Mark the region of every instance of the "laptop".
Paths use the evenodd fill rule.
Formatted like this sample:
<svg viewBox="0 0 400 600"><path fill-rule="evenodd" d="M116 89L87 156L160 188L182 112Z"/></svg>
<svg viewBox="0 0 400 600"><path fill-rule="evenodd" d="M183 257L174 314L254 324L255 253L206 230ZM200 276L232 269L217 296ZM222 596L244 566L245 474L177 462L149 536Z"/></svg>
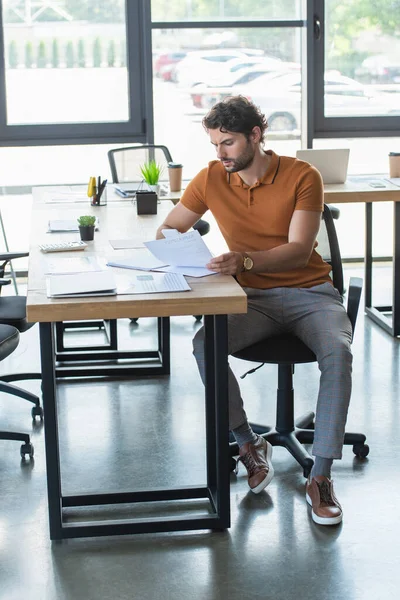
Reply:
<svg viewBox="0 0 400 600"><path fill-rule="evenodd" d="M321 174L323 179L323 182L327 184L337 184L346 182L350 149L309 149L307 150L298 150L296 153L296 157L309 163L316 167Z"/></svg>

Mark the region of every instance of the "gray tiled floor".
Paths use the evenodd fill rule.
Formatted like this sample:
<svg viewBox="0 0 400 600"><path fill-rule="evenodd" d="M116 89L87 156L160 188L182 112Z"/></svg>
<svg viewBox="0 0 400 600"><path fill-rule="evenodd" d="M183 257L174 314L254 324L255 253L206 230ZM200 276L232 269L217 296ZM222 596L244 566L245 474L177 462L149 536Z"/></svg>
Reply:
<svg viewBox="0 0 400 600"><path fill-rule="evenodd" d="M335 488L346 513L342 526L330 528L317 527L312 521L304 497L304 481L301 470L281 447L274 450L275 477L267 491L256 496L248 492L244 470L231 477L232 527L224 533L196 532L71 540L51 544L48 534L43 429L32 429L28 403L2 394L0 398L0 422L3 429L32 431L36 459L33 464L20 464L18 442L0 442L0 600L63 600L187 598L194 600L229 599L320 600L342 598L346 600L397 599L400 586L400 526L397 512L400 493L398 466L400 452L399 343L361 315L354 340L354 390L347 428L366 433L372 451L366 461L356 460L350 448L345 448L343 460L335 465ZM98 380L89 385L80 381L61 384L59 400L63 485L66 492L138 489L149 484L192 484L204 482L204 439L202 390L190 351L191 339L196 326L192 317L172 318L172 377L109 382ZM267 365L241 382L251 420L269 423L274 420L276 369ZM38 332L36 326L23 336L19 349L1 365L1 372L38 368ZM299 414L313 406L318 384L317 366L305 365L295 369L296 406ZM125 320L120 325L124 345L140 337L141 345L151 344L155 334L154 320L142 318L136 326ZM231 362L237 374L245 371L247 365L236 360ZM39 382L31 381L20 384L39 392Z"/></svg>

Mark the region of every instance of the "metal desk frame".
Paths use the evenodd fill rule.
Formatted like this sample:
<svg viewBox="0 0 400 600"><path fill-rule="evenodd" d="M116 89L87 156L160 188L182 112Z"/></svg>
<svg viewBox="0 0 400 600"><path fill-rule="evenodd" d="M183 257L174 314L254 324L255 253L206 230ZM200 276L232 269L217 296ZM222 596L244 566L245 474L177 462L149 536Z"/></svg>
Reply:
<svg viewBox="0 0 400 600"><path fill-rule="evenodd" d="M43 377L43 405L46 417L44 421L50 533L50 539L58 540L67 538L206 529L224 529L230 526L228 403L227 315L206 315L204 319L205 332L206 384L205 394L206 408L206 451L207 481L205 486L122 493L105 493L71 496L66 496L62 494L58 430L54 328L52 323L43 322L39 323L42 371ZM123 503L171 501L182 500L208 499L210 514L203 516L175 518L154 518L147 520L100 521L77 524L66 521L66 508L73 507L116 505Z"/></svg>

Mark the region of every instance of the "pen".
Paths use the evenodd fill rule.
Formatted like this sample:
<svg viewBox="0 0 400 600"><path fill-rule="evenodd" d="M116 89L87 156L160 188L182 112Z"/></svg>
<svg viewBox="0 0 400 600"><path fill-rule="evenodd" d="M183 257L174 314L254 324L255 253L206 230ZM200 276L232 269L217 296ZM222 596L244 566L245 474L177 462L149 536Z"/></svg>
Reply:
<svg viewBox="0 0 400 600"><path fill-rule="evenodd" d="M100 200L100 198L103 193L107 183L107 179L101 183L101 184L99 188L98 196L98 200Z"/></svg>
<svg viewBox="0 0 400 600"><path fill-rule="evenodd" d="M101 190L101 178L102 177L98 176L97 181L97 189L96 200L96 204L99 204L99 201L101 193L100 188Z"/></svg>

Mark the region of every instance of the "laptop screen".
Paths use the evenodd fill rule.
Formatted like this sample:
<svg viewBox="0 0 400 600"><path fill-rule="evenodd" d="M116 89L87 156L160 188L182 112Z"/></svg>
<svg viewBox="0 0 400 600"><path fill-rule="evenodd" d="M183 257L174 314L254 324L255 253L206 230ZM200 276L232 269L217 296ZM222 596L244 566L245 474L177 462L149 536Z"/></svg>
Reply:
<svg viewBox="0 0 400 600"><path fill-rule="evenodd" d="M309 163L316 167L321 174L324 183L343 183L346 181L350 149L309 149L307 150L300 150L296 152L296 157Z"/></svg>

